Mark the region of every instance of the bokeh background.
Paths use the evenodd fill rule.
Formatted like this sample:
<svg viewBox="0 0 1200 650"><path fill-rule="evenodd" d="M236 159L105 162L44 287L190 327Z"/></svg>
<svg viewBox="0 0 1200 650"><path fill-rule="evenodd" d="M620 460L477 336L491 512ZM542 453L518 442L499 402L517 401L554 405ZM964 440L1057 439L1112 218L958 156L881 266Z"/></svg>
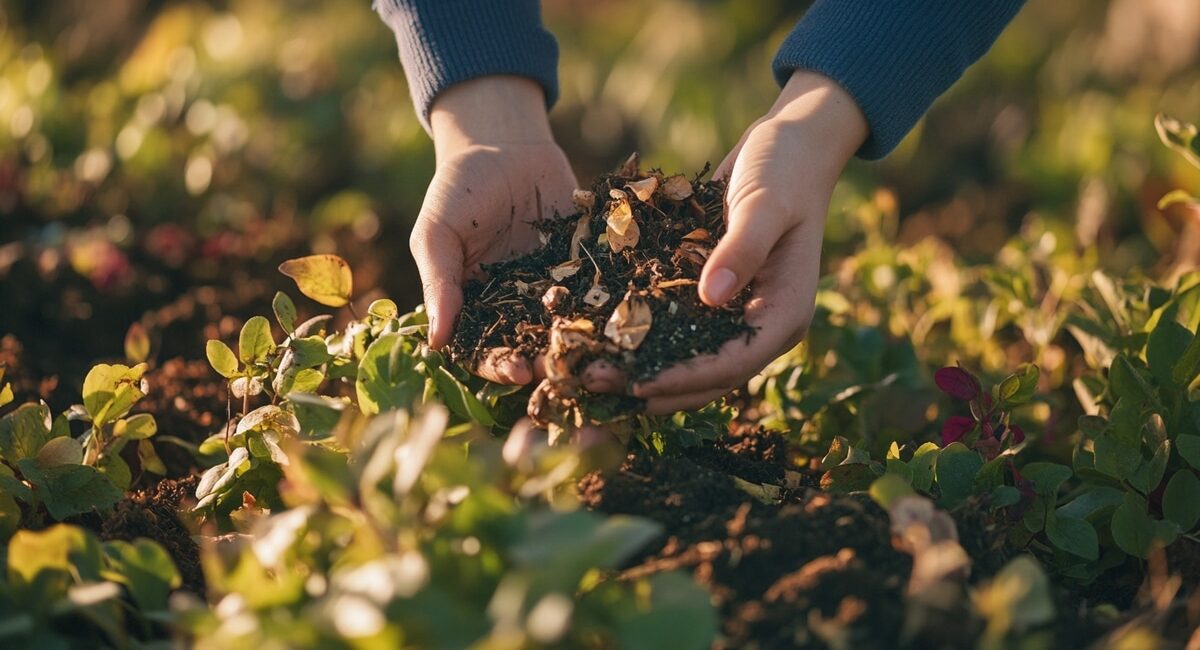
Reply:
<svg viewBox="0 0 1200 650"><path fill-rule="evenodd" d="M160 356L195 355L204 337L233 332L238 314L263 309L281 280L273 267L287 256L313 251L340 253L352 262L362 298L386 293L405 306L419 301L419 284L405 242L434 165L431 144L414 117L392 35L363 0L104 0L0 0L0 363L19 358L31 376L79 376L97 358L121 356L121 338L131 322L141 321L153 331ZM1193 0L1032 0L984 59L936 105L893 155L880 163L853 162L835 196L825 263L831 269L862 240L861 219L844 218L868 203L893 216L886 234L904 244L936 235L967 260L987 260L1030 220L1054 224L1083 244L1097 244L1102 265L1116 274L1169 275L1200 260L1196 216L1184 207L1160 212L1154 203L1168 188L1200 186L1200 173L1160 145L1151 122L1160 110L1194 121L1200 117L1200 4ZM561 43L562 98L552 114L555 130L583 179L604 171L637 149L649 165L686 172L720 160L745 127L770 106L776 91L769 66L772 55L807 3L728 0L547 0L543 15ZM36 390L51 397L58 387L51 381Z"/></svg>

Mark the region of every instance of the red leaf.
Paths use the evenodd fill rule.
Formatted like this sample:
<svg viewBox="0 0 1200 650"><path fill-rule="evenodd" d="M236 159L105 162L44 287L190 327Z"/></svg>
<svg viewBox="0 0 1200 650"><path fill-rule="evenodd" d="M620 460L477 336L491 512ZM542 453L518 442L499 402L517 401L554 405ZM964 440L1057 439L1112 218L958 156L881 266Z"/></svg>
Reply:
<svg viewBox="0 0 1200 650"><path fill-rule="evenodd" d="M942 429L941 435L943 446L945 446L960 440L975 427L975 422L971 418L963 416L951 416L945 422Z"/></svg>
<svg viewBox="0 0 1200 650"><path fill-rule="evenodd" d="M1011 426L1011 430L1013 438L1013 442L1016 444L1022 443L1026 439L1026 435L1021 427L1014 424Z"/></svg>
<svg viewBox="0 0 1200 650"><path fill-rule="evenodd" d="M981 389L979 382L968 372L958 367L944 367L935 372L934 379L937 386L944 392L954 398L967 401L974 399L979 396Z"/></svg>

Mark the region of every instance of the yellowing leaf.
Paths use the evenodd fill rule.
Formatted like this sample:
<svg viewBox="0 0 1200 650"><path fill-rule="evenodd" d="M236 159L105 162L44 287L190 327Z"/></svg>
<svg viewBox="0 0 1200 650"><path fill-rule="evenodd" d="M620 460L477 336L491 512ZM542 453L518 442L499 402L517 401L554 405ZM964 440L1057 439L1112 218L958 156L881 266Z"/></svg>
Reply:
<svg viewBox="0 0 1200 650"><path fill-rule="evenodd" d="M626 248L635 248L640 239L640 228L636 221L631 220L624 233L619 235L610 230L607 234L606 241L614 253L618 252Z"/></svg>
<svg viewBox="0 0 1200 650"><path fill-rule="evenodd" d="M659 185L658 177L651 176L642 180L629 183L627 186L641 202L649 202Z"/></svg>
<svg viewBox="0 0 1200 650"><path fill-rule="evenodd" d="M299 290L306 296L319 303L331 307L338 308L347 305L352 295L352 274L347 262L337 255L312 255L286 261L279 266L279 271L295 281Z"/></svg>
<svg viewBox="0 0 1200 650"><path fill-rule="evenodd" d="M238 367L238 361L232 350L220 340L209 340L206 345L206 355L210 364L217 373L224 377L229 378L233 376L237 371Z"/></svg>
<svg viewBox="0 0 1200 650"><path fill-rule="evenodd" d="M638 348L648 334L652 323L652 313L650 307L644 300L628 294L616 308L606 325L604 334L621 348L627 350L634 350Z"/></svg>
<svg viewBox="0 0 1200 650"><path fill-rule="evenodd" d="M575 275L580 269L582 264L581 260L576 260L565 262L550 269L550 274L555 282L561 281L566 278Z"/></svg>
<svg viewBox="0 0 1200 650"><path fill-rule="evenodd" d="M131 363L136 364L146 361L149 355L151 343L145 327L135 321L130 327L127 332L124 342L124 349L127 360Z"/></svg>
<svg viewBox="0 0 1200 650"><path fill-rule="evenodd" d="M667 198L672 200L679 201L685 200L691 196L693 192L692 184L682 175L676 175L668 178L664 181L661 194Z"/></svg>
<svg viewBox="0 0 1200 650"><path fill-rule="evenodd" d="M634 218L628 198L625 193L618 190L612 190L613 200L610 204L606 220L607 224L606 241L614 253L629 247L635 247L640 239L640 229Z"/></svg>

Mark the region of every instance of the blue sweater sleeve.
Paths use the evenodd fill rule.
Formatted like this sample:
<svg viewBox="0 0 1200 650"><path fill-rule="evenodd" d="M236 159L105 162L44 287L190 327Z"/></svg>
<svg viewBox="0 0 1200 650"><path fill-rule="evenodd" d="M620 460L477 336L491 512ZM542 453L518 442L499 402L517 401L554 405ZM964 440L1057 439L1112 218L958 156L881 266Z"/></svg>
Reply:
<svg viewBox="0 0 1200 650"><path fill-rule="evenodd" d="M553 106L558 94L557 68L558 50L556 40L542 25L539 0L374 0L374 9L396 34L402 64L406 74L415 108L423 126L427 129L429 113L436 95L451 85L482 76L506 74L529 77L538 82L544 90L547 107Z"/></svg>
<svg viewBox="0 0 1200 650"><path fill-rule="evenodd" d="M934 100L961 76L967 67L983 55L1023 4L1023 0L816 0L781 46L772 66L777 82L782 86L796 69L814 70L836 81L856 100L870 126L870 135L856 155L868 159L878 159L890 152L916 123Z"/></svg>

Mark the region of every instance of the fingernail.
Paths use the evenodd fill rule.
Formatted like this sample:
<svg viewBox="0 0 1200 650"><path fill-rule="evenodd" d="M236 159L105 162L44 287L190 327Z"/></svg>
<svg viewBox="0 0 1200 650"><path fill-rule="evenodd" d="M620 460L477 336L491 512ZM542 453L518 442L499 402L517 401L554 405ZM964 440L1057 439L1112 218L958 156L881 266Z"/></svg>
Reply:
<svg viewBox="0 0 1200 650"><path fill-rule="evenodd" d="M719 268L709 273L703 286L706 302L717 305L723 304L730 298L736 285L737 279L736 275L729 268Z"/></svg>

